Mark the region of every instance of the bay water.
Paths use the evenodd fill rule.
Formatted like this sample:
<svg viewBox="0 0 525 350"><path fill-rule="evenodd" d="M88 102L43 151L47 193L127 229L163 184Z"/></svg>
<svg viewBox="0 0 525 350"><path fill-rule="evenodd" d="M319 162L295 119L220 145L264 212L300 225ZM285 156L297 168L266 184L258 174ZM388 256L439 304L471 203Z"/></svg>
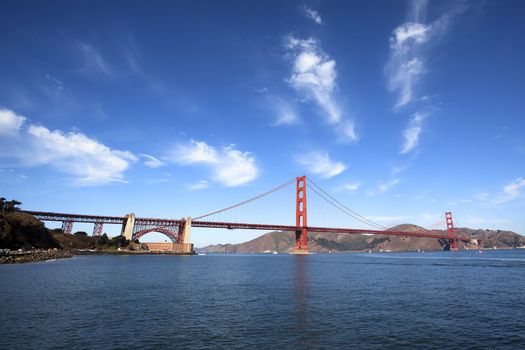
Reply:
<svg viewBox="0 0 525 350"><path fill-rule="evenodd" d="M48 262L0 266L0 349L149 349L170 348L213 349L217 348L350 349L525 349L525 250L517 250L404 253L372 253L293 255L224 255L188 256L153 255L108 255L82 256Z"/></svg>

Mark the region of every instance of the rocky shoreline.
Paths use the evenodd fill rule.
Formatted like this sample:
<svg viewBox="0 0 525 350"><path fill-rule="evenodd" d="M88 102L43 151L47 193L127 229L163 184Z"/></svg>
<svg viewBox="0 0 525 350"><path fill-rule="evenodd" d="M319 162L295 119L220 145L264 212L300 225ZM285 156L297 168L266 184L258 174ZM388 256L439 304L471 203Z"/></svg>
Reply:
<svg viewBox="0 0 525 350"><path fill-rule="evenodd" d="M74 255L69 251L68 250L56 250L39 250L19 252L18 251L10 252L6 254L0 255L0 264L28 263L59 259L66 258L70 258Z"/></svg>

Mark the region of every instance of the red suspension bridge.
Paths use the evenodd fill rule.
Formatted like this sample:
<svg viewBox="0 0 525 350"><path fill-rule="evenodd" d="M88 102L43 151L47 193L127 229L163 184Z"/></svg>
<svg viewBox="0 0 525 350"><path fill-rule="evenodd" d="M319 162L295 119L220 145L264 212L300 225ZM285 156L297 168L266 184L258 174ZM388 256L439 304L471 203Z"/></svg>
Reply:
<svg viewBox="0 0 525 350"><path fill-rule="evenodd" d="M104 224L117 224L122 225L121 234L131 240L136 240L151 232L158 232L167 236L173 243L185 245L188 252L193 249L190 239L191 227L202 228L239 229L274 231L288 231L295 232L295 253L308 253L308 232L384 235L431 238L436 239L447 250L458 250L458 242L471 243L471 238L456 235L453 218L451 212L445 213L446 231L413 231L409 232L389 229L352 210L346 206L305 176L300 176L254 197L231 206L192 218L188 217L179 219L143 218L130 214L123 216L104 216L71 214L35 211L26 211L43 221L55 221L62 222L62 230L66 233L72 233L73 223L90 223L94 224L93 236L102 235ZM243 220L234 221L228 220L217 220L220 216L251 204L291 186L295 182L295 224L254 223ZM348 228L308 225L307 188L313 193L341 213L370 227L368 228Z"/></svg>

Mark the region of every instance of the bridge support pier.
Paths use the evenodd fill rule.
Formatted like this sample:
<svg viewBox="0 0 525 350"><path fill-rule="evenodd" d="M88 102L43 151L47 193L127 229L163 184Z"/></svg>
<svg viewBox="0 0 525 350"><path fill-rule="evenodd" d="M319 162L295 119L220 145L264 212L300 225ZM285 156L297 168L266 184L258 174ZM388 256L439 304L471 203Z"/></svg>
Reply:
<svg viewBox="0 0 525 350"><path fill-rule="evenodd" d="M121 233L126 239L131 241L133 235L135 223L136 218L134 213L132 213L127 215L127 219L123 225Z"/></svg>
<svg viewBox="0 0 525 350"><path fill-rule="evenodd" d="M296 182L296 227L301 227L301 229L295 232L295 247L294 254L309 254L308 245L307 216L306 186L306 175L301 177L297 177Z"/></svg>
<svg viewBox="0 0 525 350"><path fill-rule="evenodd" d="M62 224L62 230L64 233L71 234L72 232L73 225L73 221L63 221Z"/></svg>
<svg viewBox="0 0 525 350"><path fill-rule="evenodd" d="M94 238L96 236L102 236L103 230L103 223L101 222L96 222L94 225L93 234Z"/></svg>
<svg viewBox="0 0 525 350"><path fill-rule="evenodd" d="M182 244L183 248L182 248L185 253L192 254L194 253L193 249L193 245L190 241L192 219L191 217L181 218L181 223L178 230L179 244Z"/></svg>
<svg viewBox="0 0 525 350"><path fill-rule="evenodd" d="M190 242L191 229L192 219L191 217L188 217L184 219L183 236L182 243L187 244L191 243Z"/></svg>

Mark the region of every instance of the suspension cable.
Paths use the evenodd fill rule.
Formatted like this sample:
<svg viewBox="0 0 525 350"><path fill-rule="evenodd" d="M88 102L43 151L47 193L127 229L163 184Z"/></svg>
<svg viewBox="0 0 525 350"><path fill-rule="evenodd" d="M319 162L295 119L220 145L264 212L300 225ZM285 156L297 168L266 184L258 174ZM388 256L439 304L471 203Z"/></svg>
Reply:
<svg viewBox="0 0 525 350"><path fill-rule="evenodd" d="M268 195L281 189L284 188L292 183L296 181L295 177L285 183L274 188L268 191L263 193L244 201L238 203L222 209L214 211L210 213L206 214L193 218L193 220L197 220L210 216L224 212L238 207L249 203Z"/></svg>
<svg viewBox="0 0 525 350"><path fill-rule="evenodd" d="M371 226L381 229L387 230L388 228L382 225L376 223L368 219L352 210L340 202L321 188L321 187L316 184L308 177L309 184L310 183L315 187L309 187L322 198L329 203L344 213L365 224ZM324 194L323 195L316 190L316 188ZM331 199L331 201L324 196L325 195Z"/></svg>
<svg viewBox="0 0 525 350"><path fill-rule="evenodd" d="M466 226L461 225L461 224L458 219L456 215L453 215L453 220L455 228L464 227ZM457 222L457 226L456 224Z"/></svg>

